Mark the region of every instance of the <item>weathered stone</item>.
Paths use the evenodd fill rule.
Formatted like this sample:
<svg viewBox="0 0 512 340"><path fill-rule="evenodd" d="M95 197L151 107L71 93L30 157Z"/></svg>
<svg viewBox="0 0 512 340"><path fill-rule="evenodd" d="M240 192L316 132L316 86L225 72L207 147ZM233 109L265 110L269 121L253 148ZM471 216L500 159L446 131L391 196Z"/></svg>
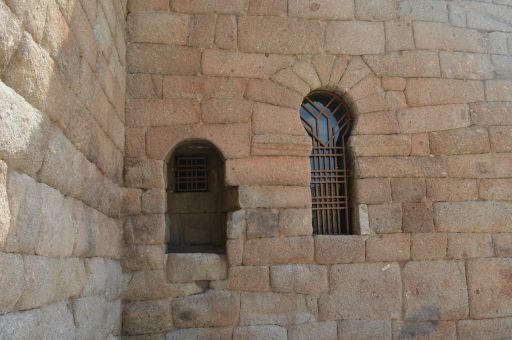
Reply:
<svg viewBox="0 0 512 340"><path fill-rule="evenodd" d="M271 78L273 81L281 85L289 88L301 94L305 95L310 92L311 88L309 84L298 75L290 68L288 68L280 71L273 75Z"/></svg>
<svg viewBox="0 0 512 340"><path fill-rule="evenodd" d="M473 123L479 125L512 125L512 103L504 102L484 102L480 103L474 103L470 104L471 114L471 118Z"/></svg>
<svg viewBox="0 0 512 340"><path fill-rule="evenodd" d="M354 182L354 192L355 202L358 203L375 204L386 203L391 201L391 188L389 179L373 178L368 178L366 179L356 179Z"/></svg>
<svg viewBox="0 0 512 340"><path fill-rule="evenodd" d="M171 44L184 45L187 39L189 20L187 16L180 15L162 12L146 12L144 13L129 13L127 20L127 24L129 41L136 42Z"/></svg>
<svg viewBox="0 0 512 340"><path fill-rule="evenodd" d="M236 14L245 14L247 10L249 0L223 0L219 1L215 0L201 0L192 2L187 0L175 0L171 2L171 9L174 11L188 13L213 13Z"/></svg>
<svg viewBox="0 0 512 340"><path fill-rule="evenodd" d="M143 12L164 11L169 10L169 2L165 0L128 0L128 10L131 12Z"/></svg>
<svg viewBox="0 0 512 340"><path fill-rule="evenodd" d="M293 62L292 58L288 56L272 54L268 55L248 53L242 53L220 50L210 49L203 52L202 69L203 73L207 75L226 76L254 78L268 78L280 69L290 66Z"/></svg>
<svg viewBox="0 0 512 340"><path fill-rule="evenodd" d="M434 227L432 205L429 203L403 203L403 223L402 227L404 232L418 233L421 232L434 232Z"/></svg>
<svg viewBox="0 0 512 340"><path fill-rule="evenodd" d="M347 338L348 339L358 340L387 338L391 338L392 330L390 321L370 320L343 320L338 323L338 334L341 339Z"/></svg>
<svg viewBox="0 0 512 340"><path fill-rule="evenodd" d="M386 51L395 51L410 50L414 49L414 43L412 27L411 23L396 21L385 21L386 45Z"/></svg>
<svg viewBox="0 0 512 340"><path fill-rule="evenodd" d="M464 154L469 153L471 154L486 153L490 151L489 140L489 136L486 129L479 127L467 127L469 128L452 129L454 130L431 132L429 135L430 143L430 147L432 154L439 155ZM492 133L491 135L491 144L492 142Z"/></svg>
<svg viewBox="0 0 512 340"><path fill-rule="evenodd" d="M444 160L439 157L418 156L416 157L362 157L356 160L356 168L359 172L359 176L364 177L435 177L446 177L447 173L446 164Z"/></svg>
<svg viewBox="0 0 512 340"><path fill-rule="evenodd" d="M512 257L512 233L499 233L493 235L493 242L496 256L501 257Z"/></svg>
<svg viewBox="0 0 512 340"><path fill-rule="evenodd" d="M126 122L128 127L143 127L169 125L192 124L200 121L201 114L199 105L197 102L187 99L153 99L149 100L143 99L135 99L127 102L126 111Z"/></svg>
<svg viewBox="0 0 512 340"><path fill-rule="evenodd" d="M462 320L457 322L458 333L460 337L465 339L472 340L476 340L491 336L498 339L509 337L512 331L512 318L508 317L508 318L489 319L477 320Z"/></svg>
<svg viewBox="0 0 512 340"><path fill-rule="evenodd" d="M260 326L253 326L239 327L234 330L233 335L233 340L243 340L247 339L260 340L287 340L287 331L285 328L275 325L262 325Z"/></svg>
<svg viewBox="0 0 512 340"><path fill-rule="evenodd" d="M475 259L468 261L467 267L468 287L470 303L470 314L472 318L488 318L505 317L510 315L512 308L512 302L510 298L511 293L510 282L510 277L512 270L512 259Z"/></svg>
<svg viewBox="0 0 512 340"><path fill-rule="evenodd" d="M168 254L166 264L167 277L170 282L190 282L195 281L218 280L227 278L226 258L223 256L215 254L195 253L189 254Z"/></svg>
<svg viewBox="0 0 512 340"><path fill-rule="evenodd" d="M291 157L282 156L278 157L258 157L234 159L226 161L226 171L225 178L226 184L231 186L248 185L267 185L304 186L308 185L310 178L309 159L305 157Z"/></svg>
<svg viewBox="0 0 512 340"><path fill-rule="evenodd" d="M337 236L317 235L315 238L315 259L317 263L324 264L351 263L358 262L364 262L365 254L365 238L360 236L353 235L349 236Z"/></svg>
<svg viewBox="0 0 512 340"><path fill-rule="evenodd" d="M414 78L408 81L405 92L408 104L412 106L440 105L445 104L461 104L470 102L483 101L484 97L483 83L475 80L438 79Z"/></svg>
<svg viewBox="0 0 512 340"><path fill-rule="evenodd" d="M191 22L190 31L188 39L188 46L207 48L211 48L213 44L214 40L216 19L215 15L196 15L192 17Z"/></svg>
<svg viewBox="0 0 512 340"><path fill-rule="evenodd" d="M375 74L380 77L439 77L440 73L439 60L436 52L426 51L418 51L414 52L406 51L390 53L384 55L371 55L363 57Z"/></svg>
<svg viewBox="0 0 512 340"><path fill-rule="evenodd" d="M233 331L231 327L212 327L208 328L201 328L179 329L174 330L168 333L165 338L167 340L196 339L199 340L231 340ZM148 339L139 339L142 340L161 340L158 338L155 339L152 338Z"/></svg>
<svg viewBox="0 0 512 340"><path fill-rule="evenodd" d="M0 81L0 157L13 167L22 170L30 175L34 175L41 168L45 151L51 131L48 119L35 109L14 91Z"/></svg>
<svg viewBox="0 0 512 340"><path fill-rule="evenodd" d="M251 15L270 15L285 16L287 13L287 0L250 0L248 14Z"/></svg>
<svg viewBox="0 0 512 340"><path fill-rule="evenodd" d="M246 210L238 210L228 213L227 228L227 239L239 239L244 237L246 229Z"/></svg>
<svg viewBox="0 0 512 340"><path fill-rule="evenodd" d="M436 179L426 179L427 187L427 197L433 201L457 201L476 200L478 197L478 189L476 180L472 179L465 179L440 178Z"/></svg>
<svg viewBox="0 0 512 340"><path fill-rule="evenodd" d="M288 330L288 339L293 340L307 340L317 338L325 340L337 340L337 326L335 322L329 321L323 322L310 322L291 326Z"/></svg>
<svg viewBox="0 0 512 340"><path fill-rule="evenodd" d="M353 2L344 0L340 1L324 0L316 3L312 3L307 0L292 0L288 5L288 15L292 17L317 18L322 19L347 20L353 19L354 15L354 6Z"/></svg>
<svg viewBox="0 0 512 340"><path fill-rule="evenodd" d="M265 266L241 266L237 267L229 267L229 279L228 288L232 290L250 291L261 292L270 290L270 279L269 268Z"/></svg>
<svg viewBox="0 0 512 340"><path fill-rule="evenodd" d="M311 198L311 194L309 188L304 187L278 186L241 186L239 189L238 198L240 206L244 208L305 208L310 206Z"/></svg>
<svg viewBox="0 0 512 340"><path fill-rule="evenodd" d="M411 235L411 258L416 261L421 260L434 260L443 259L446 257L447 243L447 235L444 233L415 233Z"/></svg>
<svg viewBox="0 0 512 340"><path fill-rule="evenodd" d="M401 19L407 21L419 20L422 21L431 21L448 22L448 13L447 6L445 3L432 0L400 0L398 8L398 14Z"/></svg>
<svg viewBox="0 0 512 340"><path fill-rule="evenodd" d="M410 235L408 234L397 233L397 234L380 235L371 237L366 241L366 260L369 262L392 261L404 261L410 259Z"/></svg>
<svg viewBox="0 0 512 340"><path fill-rule="evenodd" d="M379 234L401 232L402 228L402 210L400 204L393 203L391 204L371 205L368 206L368 211L370 227L372 231Z"/></svg>
<svg viewBox="0 0 512 340"><path fill-rule="evenodd" d="M302 101L301 95L293 91L279 85L278 85L271 81L261 80L251 80L248 85L245 95L247 98L254 101L266 103L279 106L288 107L296 109Z"/></svg>
<svg viewBox="0 0 512 340"><path fill-rule="evenodd" d="M306 265L280 265L278 266L272 266L270 273L272 290L275 292L286 293L295 293L311 295L317 295L328 291L328 266Z"/></svg>
<svg viewBox="0 0 512 340"><path fill-rule="evenodd" d="M315 320L317 307L316 304L316 299L305 295L295 294L265 293L241 293L240 322L241 325L258 325L271 324L283 326L311 321Z"/></svg>
<svg viewBox="0 0 512 340"><path fill-rule="evenodd" d="M393 134L399 132L399 128L397 118L395 112L389 111L385 111L383 112L377 112L364 114L359 116L353 128L353 134L360 134L364 135L373 134Z"/></svg>
<svg viewBox="0 0 512 340"><path fill-rule="evenodd" d="M278 211L273 209L251 209L247 211L246 219L247 219L246 225L247 227L247 238L257 238L274 237L279 235L278 224Z"/></svg>
<svg viewBox="0 0 512 340"><path fill-rule="evenodd" d="M157 160L149 160L127 159L125 161L125 183L127 187L136 188L143 188L147 189L154 188L164 188L165 185L164 172L165 163Z"/></svg>
<svg viewBox="0 0 512 340"><path fill-rule="evenodd" d="M4 24L0 32L1 41L0 46L0 74L3 69L7 66L12 55L16 50L21 40L22 34L23 33L21 20L20 21L3 2L0 6L0 16L1 20Z"/></svg>
<svg viewBox="0 0 512 340"><path fill-rule="evenodd" d="M300 263L310 263L313 261L314 251L314 243L312 237L286 237L282 238L269 238L251 239L246 242L243 257L243 265L260 265L277 264Z"/></svg>
<svg viewBox="0 0 512 340"><path fill-rule="evenodd" d="M451 261L427 261L425 262L411 262L407 263L403 271L405 303L405 318L409 320L449 320L468 317L468 300L465 281L465 271L463 263Z"/></svg>
<svg viewBox="0 0 512 340"><path fill-rule="evenodd" d="M455 322L443 321L398 321L393 323L393 339L411 339L425 337L433 339L457 339Z"/></svg>
<svg viewBox="0 0 512 340"><path fill-rule="evenodd" d="M241 239L228 239L226 242L226 255L229 267L230 266L239 266L242 264L243 256L243 249L244 241Z"/></svg>
<svg viewBox="0 0 512 340"><path fill-rule="evenodd" d="M413 24L416 48L421 49L435 49L452 51L473 52L481 53L485 52L484 41L483 34L475 30L463 28L453 27L444 23L431 23L418 21Z"/></svg>
<svg viewBox="0 0 512 340"><path fill-rule="evenodd" d="M512 179L480 179L478 189L481 198L485 200L501 200L508 201L512 200Z"/></svg>
<svg viewBox="0 0 512 340"><path fill-rule="evenodd" d="M445 130L469 126L470 124L469 110L467 105L445 105L441 106L432 106L413 108L402 109L397 113L400 130L404 133L424 132L441 130Z"/></svg>
<svg viewBox="0 0 512 340"><path fill-rule="evenodd" d="M154 301L136 302L127 303L123 307L123 313L122 317L123 321L123 332L130 334L134 334L157 333L171 330L173 326L173 322L171 310L171 300L152 300Z"/></svg>
<svg viewBox="0 0 512 340"><path fill-rule="evenodd" d="M152 214L150 213L158 214L167 213L167 192L163 189L150 189L145 191L142 195L142 212Z"/></svg>
<svg viewBox="0 0 512 340"><path fill-rule="evenodd" d="M15 305L21 295L24 288L24 267L23 256L12 254L0 253L0 266L2 275L0 279L0 287L2 287L3 293L0 299L0 311L2 314L13 311ZM2 328L0 325L0 331Z"/></svg>
<svg viewBox="0 0 512 340"><path fill-rule="evenodd" d="M158 269L163 269L164 265L164 257L165 249L163 245L126 245L124 249L123 256L121 260L124 271L141 271L149 269L153 270Z"/></svg>
<svg viewBox="0 0 512 340"><path fill-rule="evenodd" d="M242 99L223 99L212 99L207 101L202 104L202 120L207 123L245 123L249 121L251 116L253 104L252 102Z"/></svg>
<svg viewBox="0 0 512 340"><path fill-rule="evenodd" d="M319 306L319 320L336 320L343 319L376 320L390 318L398 318L401 312L401 288L400 269L397 263L384 264L380 262L371 264L354 264L332 265L330 272L330 294L321 296L318 302Z"/></svg>
<svg viewBox="0 0 512 340"><path fill-rule="evenodd" d="M430 147L429 143L428 134L426 133L417 133L411 135L411 155L420 156L430 155Z"/></svg>
<svg viewBox="0 0 512 340"><path fill-rule="evenodd" d="M355 157L366 156L408 156L411 151L411 139L410 135L366 135L362 136L352 136L350 139L350 146Z"/></svg>
<svg viewBox="0 0 512 340"><path fill-rule="evenodd" d="M400 202L421 202L425 199L426 195L426 187L424 179L408 178L396 178L391 180L391 185L392 191L393 201Z"/></svg>
<svg viewBox="0 0 512 340"><path fill-rule="evenodd" d="M34 38L35 42L40 42L44 31L46 19L48 0L26 1L27 0L21 1L7 0L6 3L17 17L21 19L25 28Z"/></svg>
<svg viewBox="0 0 512 340"><path fill-rule="evenodd" d="M510 232L512 228L512 204L507 202L479 201L467 201L465 202L440 202L434 204L434 220L437 229L452 232Z"/></svg>
<svg viewBox="0 0 512 340"><path fill-rule="evenodd" d="M304 136L306 132L302 125L296 108L285 108L280 106L276 106L263 103L255 103L253 112L253 129L256 134L283 134Z"/></svg>
<svg viewBox="0 0 512 340"><path fill-rule="evenodd" d="M339 54L346 54L355 55L384 53L385 45L385 40L384 27L383 23L378 23L359 21L361 22L336 21L332 21L328 23L326 30L326 51L330 53Z"/></svg>
<svg viewBox="0 0 512 340"><path fill-rule="evenodd" d="M256 156L309 156L311 152L311 138L307 136L279 135L254 135L252 139L252 154Z"/></svg>
<svg viewBox="0 0 512 340"><path fill-rule="evenodd" d="M492 79L494 76L493 66L489 56L484 54L467 53L457 52L440 52L439 56L441 68L442 76L447 78L468 79Z"/></svg>
<svg viewBox="0 0 512 340"><path fill-rule="evenodd" d="M372 71L371 70L360 56L353 56L342 64L344 71L336 87L346 91L352 87L356 84L362 79L369 75ZM348 62L348 65L344 65ZM331 82L332 78L329 82Z"/></svg>
<svg viewBox="0 0 512 340"><path fill-rule="evenodd" d="M240 309L240 298L238 294L221 291L211 291L207 293L178 298L172 301L172 312L174 324L177 328L210 327L227 326L235 324L238 320Z"/></svg>
<svg viewBox="0 0 512 340"><path fill-rule="evenodd" d="M384 90L398 91L402 91L405 89L406 83L406 79L398 77L386 77L382 79L382 86Z"/></svg>
<svg viewBox="0 0 512 340"><path fill-rule="evenodd" d="M201 60L201 55L200 51L194 48L179 46L158 44L142 43L133 43L128 45L127 54L127 58L128 72L133 73L153 73L179 75L192 75L200 71Z"/></svg>
<svg viewBox="0 0 512 340"><path fill-rule="evenodd" d="M279 223L278 221L279 234L285 236L307 236L312 235L312 214L311 209L284 209L279 211Z"/></svg>
<svg viewBox="0 0 512 340"><path fill-rule="evenodd" d="M512 126L493 126L489 128L491 146L494 152L512 152Z"/></svg>
<svg viewBox="0 0 512 340"><path fill-rule="evenodd" d="M248 157L250 153L250 128L249 124L200 124L202 125L170 126L149 128L146 137L146 146L147 156L153 159L167 159L170 152L181 142L186 139L205 139L209 141L217 147L225 159ZM134 162L126 161L125 166ZM150 163L159 163L154 161L150 161ZM135 161L136 164L143 161Z"/></svg>
<svg viewBox="0 0 512 340"><path fill-rule="evenodd" d="M356 18L362 20L372 20L383 21L392 19L395 17L396 7L396 2L393 0L379 0L375 1L367 0L356 0L355 5L356 14Z"/></svg>
<svg viewBox="0 0 512 340"><path fill-rule="evenodd" d="M150 215L138 215L130 217L127 219L124 225L124 239L129 244L161 244L165 243L168 237L167 232L168 234L166 223L166 216L162 214L152 214Z"/></svg>
<svg viewBox="0 0 512 340"><path fill-rule="evenodd" d="M492 239L490 234L448 233L448 241L447 254L448 258L457 259L473 258L492 257L494 253L493 248Z"/></svg>
<svg viewBox="0 0 512 340"><path fill-rule="evenodd" d="M221 15L217 17L215 33L214 41L216 47L226 49L230 49L234 50L237 46L237 22L235 16Z"/></svg>
<svg viewBox="0 0 512 340"><path fill-rule="evenodd" d="M291 18L256 16L244 16L239 18L238 26L239 46L240 50L244 52L274 53L285 54L310 53L321 53L321 46L315 42L322 40L323 30L319 22L311 20L302 20ZM307 35L310 39L302 39Z"/></svg>
<svg viewBox="0 0 512 340"><path fill-rule="evenodd" d="M510 154L504 153L499 153L495 154L485 154L469 155L449 156L447 159L447 165L449 177L464 178L503 178L510 177L510 170L512 170L510 166L511 159Z"/></svg>

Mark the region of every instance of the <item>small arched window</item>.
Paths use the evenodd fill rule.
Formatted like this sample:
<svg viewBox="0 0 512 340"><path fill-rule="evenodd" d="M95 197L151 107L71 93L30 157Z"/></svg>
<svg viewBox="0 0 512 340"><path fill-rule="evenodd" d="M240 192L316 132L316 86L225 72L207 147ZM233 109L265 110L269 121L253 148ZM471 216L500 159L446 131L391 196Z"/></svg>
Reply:
<svg viewBox="0 0 512 340"><path fill-rule="evenodd" d="M343 99L337 94L326 91L313 91L305 97L300 109L300 114L303 125L312 139L312 151L310 156L311 178L310 190L312 195L313 229L314 234L351 234L350 211L350 180L352 167L347 148L348 141L352 124L352 119L349 108Z"/></svg>

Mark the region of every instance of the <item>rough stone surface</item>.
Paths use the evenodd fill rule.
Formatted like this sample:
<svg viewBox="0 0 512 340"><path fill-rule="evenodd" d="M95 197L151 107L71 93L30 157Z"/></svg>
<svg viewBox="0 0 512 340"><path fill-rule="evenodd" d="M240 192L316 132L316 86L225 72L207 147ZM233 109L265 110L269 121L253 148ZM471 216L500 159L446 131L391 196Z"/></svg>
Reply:
<svg viewBox="0 0 512 340"><path fill-rule="evenodd" d="M400 317L401 309L401 289L400 270L398 264L394 263L385 264L381 263L373 264L352 264L332 265L330 272L330 280L331 284L329 294L321 296L318 303L320 320L352 319L375 320Z"/></svg>
<svg viewBox="0 0 512 340"><path fill-rule="evenodd" d="M465 279L465 271L463 263L448 261L427 261L425 262L411 262L407 263L403 271L403 275L405 296L405 317L409 320L450 320L468 317L468 300Z"/></svg>
<svg viewBox="0 0 512 340"><path fill-rule="evenodd" d="M294 293L313 295L321 294L328 291L328 271L326 266L306 265L280 265L278 266L272 266L270 273L272 290L275 292L288 293Z"/></svg>
<svg viewBox="0 0 512 340"><path fill-rule="evenodd" d="M447 235L443 233L419 233L411 235L411 258L414 260L434 260L443 259L446 257L447 249Z"/></svg>
<svg viewBox="0 0 512 340"><path fill-rule="evenodd" d="M227 277L226 261L225 257L215 254L205 254L198 253L194 254L168 254L166 262L167 277L170 282L190 282L195 281L218 280L223 279Z"/></svg>
<svg viewBox="0 0 512 340"><path fill-rule="evenodd" d="M331 236L317 235L315 238L315 259L318 263L325 264L363 262L365 257L365 238L358 236Z"/></svg>
<svg viewBox="0 0 512 340"><path fill-rule="evenodd" d="M385 42L384 27L382 23L364 22L336 21L332 21L327 25L326 32L326 50L331 53L338 53L354 55L365 54L378 54L384 52Z"/></svg>

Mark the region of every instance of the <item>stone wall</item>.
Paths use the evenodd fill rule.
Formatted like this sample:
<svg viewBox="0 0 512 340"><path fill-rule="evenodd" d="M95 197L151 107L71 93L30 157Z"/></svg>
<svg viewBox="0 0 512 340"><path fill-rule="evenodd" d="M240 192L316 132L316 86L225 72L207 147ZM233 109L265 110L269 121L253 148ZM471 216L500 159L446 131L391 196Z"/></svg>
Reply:
<svg viewBox="0 0 512 340"><path fill-rule="evenodd" d="M100 339L121 337L121 274L122 228L121 219L124 147L125 63L125 24L126 0L0 0L0 274L0 339Z"/></svg>
<svg viewBox="0 0 512 340"><path fill-rule="evenodd" d="M512 9L510 1L366 0L150 0L130 0L128 19L125 185L129 188L125 233L128 244L123 269L128 286L124 293L123 333L132 339L326 339L413 338L466 339L503 338L512 335L512 148ZM226 161L226 183L237 189L239 210L229 213L227 255L164 255L165 243L169 236L165 221L166 162L175 145L186 139L206 139L218 146ZM317 88L337 91L347 99L357 120L350 142L355 161L355 188L353 194L361 236L312 236L309 187L309 142L297 113L304 95Z"/></svg>

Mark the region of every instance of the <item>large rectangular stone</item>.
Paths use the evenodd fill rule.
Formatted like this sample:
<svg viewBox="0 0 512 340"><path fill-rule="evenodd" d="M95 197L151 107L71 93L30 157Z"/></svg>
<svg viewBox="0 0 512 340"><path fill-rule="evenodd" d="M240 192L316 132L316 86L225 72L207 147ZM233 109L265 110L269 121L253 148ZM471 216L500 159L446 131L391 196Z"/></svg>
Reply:
<svg viewBox="0 0 512 340"><path fill-rule="evenodd" d="M490 201L467 201L465 202L440 202L434 204L434 220L437 229L450 232L512 232L512 203L508 202Z"/></svg>
<svg viewBox="0 0 512 340"><path fill-rule="evenodd" d="M408 320L449 320L463 318L467 317L469 311L466 287L466 280L464 264L460 262L450 261L427 261L423 262L411 262L407 263L403 271L405 306L405 318Z"/></svg>
<svg viewBox="0 0 512 340"><path fill-rule="evenodd" d="M288 339L293 340L308 340L316 338L324 340L338 340L337 331L337 326L335 322L329 321L325 322L310 322L291 326L288 330Z"/></svg>
<svg viewBox="0 0 512 340"><path fill-rule="evenodd" d="M456 179L448 178L444 179L440 178L438 179L427 179L427 197L434 202L439 201L458 201L477 200L478 196L478 189L476 179Z"/></svg>
<svg viewBox="0 0 512 340"><path fill-rule="evenodd" d="M287 340L287 332L286 328L275 325L258 325L256 326L237 327L233 333L233 340L243 340L248 339L261 340L265 339L282 340Z"/></svg>
<svg viewBox="0 0 512 340"><path fill-rule="evenodd" d="M319 312L319 320L357 319L362 320L379 320L391 318L399 318L401 313L402 297L402 287L400 275L400 269L397 263L375 263L371 264L350 264L332 265L330 272L330 293L320 297L318 302Z"/></svg>
<svg viewBox="0 0 512 340"><path fill-rule="evenodd" d="M189 99L135 99L127 101L126 112L126 123L128 127L139 127L162 126L191 124L198 123L201 118L201 111L198 103Z"/></svg>
<svg viewBox="0 0 512 340"><path fill-rule="evenodd" d="M424 157L418 156L416 157L361 157L356 160L356 168L360 177L364 178L371 177L447 177L447 171L445 161L439 157Z"/></svg>
<svg viewBox="0 0 512 340"><path fill-rule="evenodd" d="M455 323L454 321L395 321L393 324L393 332L394 336L393 339L408 339L417 337L421 338L423 337L429 339L457 339L457 333Z"/></svg>
<svg viewBox="0 0 512 340"><path fill-rule="evenodd" d="M351 339L355 340L378 339L391 339L392 333L391 321L383 320L343 320L338 322L338 331L339 339Z"/></svg>
<svg viewBox="0 0 512 340"><path fill-rule="evenodd" d="M485 92L487 101L512 101L512 81L508 80L490 80L485 82Z"/></svg>
<svg viewBox="0 0 512 340"><path fill-rule="evenodd" d="M301 263L309 263L313 262L314 254L314 242L312 237L285 237L281 238L267 238L251 239L246 242L243 257L243 265L261 265L278 264Z"/></svg>
<svg viewBox="0 0 512 340"><path fill-rule="evenodd" d="M127 70L131 73L150 73L180 75L193 75L200 71L201 65L201 52L197 49L189 47L171 45L144 43L130 43L127 49Z"/></svg>
<svg viewBox="0 0 512 340"><path fill-rule="evenodd" d="M468 284L471 318L494 318L511 316L512 311L512 299L509 297L512 295L510 278L512 271L512 259L508 258L503 258L493 259L475 259L468 261L467 269Z"/></svg>
<svg viewBox="0 0 512 340"><path fill-rule="evenodd" d="M241 293L240 321L240 325L247 325L278 324L276 325L286 326L290 324L298 324L315 320L317 307L315 298L300 294L263 293Z"/></svg>
<svg viewBox="0 0 512 340"><path fill-rule="evenodd" d="M273 54L268 55L252 53L242 53L230 51L213 49L208 49L203 53L202 66L203 73L208 75L238 77L255 78L268 78L279 70L293 64L293 58L288 56Z"/></svg>
<svg viewBox="0 0 512 340"><path fill-rule="evenodd" d="M411 135L362 135L360 136L352 136L350 139L350 146L355 157L368 156L406 156L410 155L411 149Z"/></svg>
<svg viewBox="0 0 512 340"><path fill-rule="evenodd" d="M491 146L494 152L512 152L512 126L494 126L489 128L489 132L490 136Z"/></svg>
<svg viewBox="0 0 512 340"><path fill-rule="evenodd" d="M367 262L380 262L384 261L388 262L395 261L407 261L410 257L410 234L397 233L395 234L387 234L370 237L366 242L366 258Z"/></svg>
<svg viewBox="0 0 512 340"><path fill-rule="evenodd" d="M202 281L221 280L227 278L227 262L225 257L217 254L212 254L193 253L189 254L167 254L166 259L166 267L167 277L170 282L183 282Z"/></svg>
<svg viewBox="0 0 512 340"><path fill-rule="evenodd" d="M158 300L139 302L134 302L128 303L123 306L123 313L122 317L123 323L123 332L130 334L144 334L164 332L171 330L173 327L173 322L171 310L171 299L166 300Z"/></svg>
<svg viewBox="0 0 512 340"><path fill-rule="evenodd" d="M485 53L484 39L484 35L480 32L476 30L463 28L454 27L445 23L433 23L417 21L413 23L414 35L417 49L428 49L469 52Z"/></svg>
<svg viewBox="0 0 512 340"><path fill-rule="evenodd" d="M239 47L242 52L248 52L291 54L320 53L323 47L317 42L323 40L323 30L322 26L318 21L280 17L250 16L244 16L239 18L238 25L238 31ZM309 39L303 39L306 35Z"/></svg>
<svg viewBox="0 0 512 340"><path fill-rule="evenodd" d="M480 340L489 337L496 339L505 339L512 334L512 317L505 318L490 319L476 320L462 320L457 322L457 327L460 338L470 340Z"/></svg>
<svg viewBox="0 0 512 340"><path fill-rule="evenodd" d="M453 259L477 258L492 257L494 254L492 238L490 234L453 233L449 233L448 238L447 257Z"/></svg>
<svg viewBox="0 0 512 340"><path fill-rule="evenodd" d="M269 268L266 266L239 266L235 267L229 267L228 289L232 290L261 292L266 291L270 291L270 279Z"/></svg>
<svg viewBox="0 0 512 340"><path fill-rule="evenodd" d="M471 114L471 118L473 123L479 125L512 125L512 102L481 102L479 103L474 103L470 104Z"/></svg>
<svg viewBox="0 0 512 340"><path fill-rule="evenodd" d="M474 80L440 79L418 78L414 78L408 80L405 92L408 104L412 106L442 105L445 104L463 104L473 102L484 101L484 91L483 82Z"/></svg>
<svg viewBox="0 0 512 340"><path fill-rule="evenodd" d="M440 77L440 72L439 59L437 53L432 51L402 51L400 52L390 53L383 55L369 55L363 57L375 74L380 77L384 76L387 77Z"/></svg>
<svg viewBox="0 0 512 340"><path fill-rule="evenodd" d="M273 292L288 293L295 293L311 295L317 295L328 291L328 266L308 265L279 265L277 266L272 266L270 272L271 284Z"/></svg>
<svg viewBox="0 0 512 340"><path fill-rule="evenodd" d="M365 179L354 179L354 185L353 189L354 199L355 203L374 204L379 204L386 203L391 201L391 187L389 179L375 178L367 178Z"/></svg>
<svg viewBox="0 0 512 340"><path fill-rule="evenodd" d="M13 311L15 306L23 291L24 287L24 264L23 257L20 255L4 253L0 252L0 270L3 274L0 278L0 287L2 288L3 292L0 298L0 312L2 314ZM2 329L0 325L0 330Z"/></svg>
<svg viewBox="0 0 512 340"><path fill-rule="evenodd" d="M385 42L384 25L380 22L348 21L332 21L327 24L325 42L325 48L327 52L337 54L346 54L355 55L384 53L385 49Z"/></svg>
<svg viewBox="0 0 512 340"><path fill-rule="evenodd" d="M373 204L368 206L369 226L373 232L379 234L396 233L400 233L402 230L402 221L403 217L401 205L398 203L389 203L387 204Z"/></svg>
<svg viewBox="0 0 512 340"><path fill-rule="evenodd" d="M240 312L240 298L239 294L222 291L212 291L206 293L178 298L172 301L172 312L174 324L177 328L217 327L220 326L230 326L236 324L238 320Z"/></svg>
<svg viewBox="0 0 512 340"><path fill-rule="evenodd" d="M489 135L486 128L476 126L475 127L471 127L455 129L444 131L436 131L429 134L430 147L432 154L436 155L471 154L478 154L490 152Z"/></svg>
<svg viewBox="0 0 512 340"><path fill-rule="evenodd" d="M194 1L186 0L171 0L171 9L176 12L207 14L215 13L230 14L245 14L247 11L249 0L192 0Z"/></svg>
<svg viewBox="0 0 512 340"><path fill-rule="evenodd" d="M250 80L246 90L245 97L253 101L266 103L274 105L296 109L300 106L303 98L300 94L287 88L281 86L271 81L265 80Z"/></svg>
<svg viewBox="0 0 512 340"><path fill-rule="evenodd" d="M273 134L277 135L282 134L304 136L306 133L304 128L301 123L297 112L297 108L288 108L256 102L254 105L252 121L253 130L255 134Z"/></svg>
<svg viewBox="0 0 512 340"><path fill-rule="evenodd" d="M345 0L321 0L312 3L310 0L290 0L288 3L288 16L293 17L316 18L320 19L347 20L353 19L354 15L354 5L353 1Z"/></svg>
<svg viewBox="0 0 512 340"><path fill-rule="evenodd" d="M146 12L142 13L130 13L127 18L128 40L132 42L139 42L186 45L189 23L189 18L186 16L163 12Z"/></svg>
<svg viewBox="0 0 512 340"><path fill-rule="evenodd" d="M512 201L512 179L481 179L478 184L478 188L479 192L481 198L485 200L511 201Z"/></svg>
<svg viewBox="0 0 512 340"><path fill-rule="evenodd" d="M492 79L494 76L494 70L489 55L472 53L454 52L440 52L439 56L441 67L442 76L446 78L469 79Z"/></svg>
<svg viewBox="0 0 512 340"><path fill-rule="evenodd" d="M396 113L392 111L384 111L380 112L376 112L363 114L359 116L353 128L352 133L355 135L362 134L360 135L379 134L392 134L399 133L399 126L397 120Z"/></svg>
<svg viewBox="0 0 512 340"><path fill-rule="evenodd" d="M444 233L416 233L411 235L411 258L416 261L425 260L437 260L446 258L447 242L447 235Z"/></svg>
<svg viewBox="0 0 512 340"><path fill-rule="evenodd" d="M305 208L311 206L311 193L309 187L276 186L240 186L238 194L238 202L242 208Z"/></svg>

